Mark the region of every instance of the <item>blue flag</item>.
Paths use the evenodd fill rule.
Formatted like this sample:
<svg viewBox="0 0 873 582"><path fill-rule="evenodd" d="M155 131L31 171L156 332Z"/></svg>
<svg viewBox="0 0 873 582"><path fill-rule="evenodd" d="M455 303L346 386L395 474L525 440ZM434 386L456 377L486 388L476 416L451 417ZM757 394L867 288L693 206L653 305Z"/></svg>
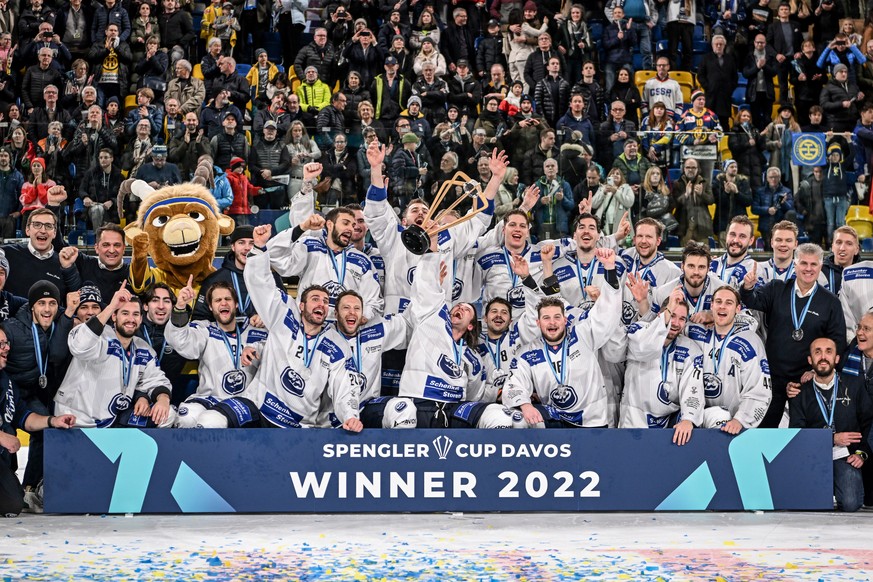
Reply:
<svg viewBox="0 0 873 582"><path fill-rule="evenodd" d="M826 164L826 135L823 133L793 133L792 163L799 166L822 166Z"/></svg>

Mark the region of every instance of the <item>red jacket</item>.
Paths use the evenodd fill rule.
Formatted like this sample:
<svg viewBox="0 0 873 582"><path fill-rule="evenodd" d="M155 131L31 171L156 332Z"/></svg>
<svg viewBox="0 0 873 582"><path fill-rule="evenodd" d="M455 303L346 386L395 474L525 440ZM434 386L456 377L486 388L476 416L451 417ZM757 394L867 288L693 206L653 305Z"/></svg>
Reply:
<svg viewBox="0 0 873 582"><path fill-rule="evenodd" d="M258 194L261 188L253 185L244 174L235 173L231 169L227 169L225 172L233 193L233 202L224 212L229 215L240 214L251 214L251 197Z"/></svg>

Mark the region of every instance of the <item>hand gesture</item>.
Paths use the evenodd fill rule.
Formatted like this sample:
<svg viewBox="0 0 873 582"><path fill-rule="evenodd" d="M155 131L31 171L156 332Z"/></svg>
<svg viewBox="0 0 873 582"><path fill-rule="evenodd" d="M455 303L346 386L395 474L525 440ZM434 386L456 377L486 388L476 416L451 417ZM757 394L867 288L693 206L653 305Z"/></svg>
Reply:
<svg viewBox="0 0 873 582"><path fill-rule="evenodd" d="M551 244L546 244L541 247L540 252L541 259L544 263L551 262L554 258L556 254L556 249L555 245Z"/></svg>
<svg viewBox="0 0 873 582"><path fill-rule="evenodd" d="M631 230L631 223L629 219L629 211L625 211L621 218L616 231L615 234L616 239L619 240L626 238L630 234Z"/></svg>
<svg viewBox="0 0 873 582"><path fill-rule="evenodd" d="M677 423L674 427L673 443L678 446L682 446L688 443L693 429L693 423L689 420L685 419Z"/></svg>
<svg viewBox="0 0 873 582"><path fill-rule="evenodd" d="M250 346L246 346L243 350L241 355L240 362L242 365L247 367L253 364L255 360L259 360L259 356L257 351L255 347Z"/></svg>
<svg viewBox="0 0 873 582"><path fill-rule="evenodd" d="M254 246L261 248L265 246L269 240L271 234L272 226L268 224L264 225L260 225L254 228L253 232L253 236Z"/></svg>
<svg viewBox="0 0 873 582"><path fill-rule="evenodd" d="M746 274L743 281L743 285L744 289L749 290L753 290L757 282L757 263L753 261L752 267Z"/></svg>
<svg viewBox="0 0 873 582"><path fill-rule="evenodd" d="M263 321L258 314L254 314L249 318L249 322L251 326L256 328L263 329L266 327Z"/></svg>
<svg viewBox="0 0 873 582"><path fill-rule="evenodd" d="M583 198L579 203L578 208L580 214L590 214L592 206L592 199L593 193L589 191L587 198Z"/></svg>
<svg viewBox="0 0 873 582"><path fill-rule="evenodd" d="M631 293L636 302L639 304L644 301L647 297L649 289L649 283L643 278L633 273L628 273L627 277L626 286Z"/></svg>
<svg viewBox="0 0 873 582"><path fill-rule="evenodd" d="M310 162L312 163L305 164L303 168L303 179L308 181L314 179L320 175L322 171L322 164L315 162Z"/></svg>
<svg viewBox="0 0 873 582"><path fill-rule="evenodd" d="M522 255L513 255L511 261L511 267L514 274L519 277L523 280L527 278L530 274L529 264Z"/></svg>
<svg viewBox="0 0 873 582"><path fill-rule="evenodd" d="M615 270L616 253L611 249L607 248L597 248L595 251L595 256L604 267L605 270Z"/></svg>
<svg viewBox="0 0 873 582"><path fill-rule="evenodd" d="M834 434L833 441L835 446L847 447L861 442L862 436L860 432L839 432Z"/></svg>
<svg viewBox="0 0 873 582"><path fill-rule="evenodd" d="M189 276L186 286L179 290L175 307L179 310L185 309L188 304L193 301L196 296L193 286L193 274Z"/></svg>
<svg viewBox="0 0 873 582"><path fill-rule="evenodd" d="M797 382L788 382L786 386L786 392L788 399L793 398L800 394L801 390L801 384Z"/></svg>
<svg viewBox="0 0 873 582"><path fill-rule="evenodd" d="M377 140L375 140L369 144L366 151L366 156L371 168L374 167L381 167L386 154L384 145Z"/></svg>
<svg viewBox="0 0 873 582"><path fill-rule="evenodd" d="M677 286L671 293L668 298L667 307L671 312L675 310L676 307L684 301L684 296L682 291L681 286Z"/></svg>
<svg viewBox="0 0 873 582"><path fill-rule="evenodd" d="M320 231L325 225L326 221L322 216L317 214L314 214L309 216L299 227L304 231L313 231L311 230Z"/></svg>
<svg viewBox="0 0 873 582"><path fill-rule="evenodd" d="M601 291L599 287L594 285L589 285L584 288L587 298L595 303L598 300L601 294Z"/></svg>
<svg viewBox="0 0 873 582"><path fill-rule="evenodd" d="M64 269L68 268L74 265L79 253L78 248L70 246L62 249L59 254L59 258L61 266Z"/></svg>
<svg viewBox="0 0 873 582"><path fill-rule="evenodd" d="M536 204L540 197L540 189L535 185L530 185L525 190L523 194L523 201L520 208L524 211L529 212Z"/></svg>
<svg viewBox="0 0 873 582"><path fill-rule="evenodd" d="M439 277L440 285L443 284L448 274L448 268L445 262L440 262L439 273Z"/></svg>
<svg viewBox="0 0 873 582"><path fill-rule="evenodd" d="M81 297L79 291L73 291L66 294L66 313L68 317L72 317L75 313L80 303L80 299Z"/></svg>
<svg viewBox="0 0 873 582"><path fill-rule="evenodd" d="M492 151L489 163L489 168L492 174L492 178L496 179L500 182L502 182L509 164L509 159L505 152L501 150L499 153L496 149Z"/></svg>

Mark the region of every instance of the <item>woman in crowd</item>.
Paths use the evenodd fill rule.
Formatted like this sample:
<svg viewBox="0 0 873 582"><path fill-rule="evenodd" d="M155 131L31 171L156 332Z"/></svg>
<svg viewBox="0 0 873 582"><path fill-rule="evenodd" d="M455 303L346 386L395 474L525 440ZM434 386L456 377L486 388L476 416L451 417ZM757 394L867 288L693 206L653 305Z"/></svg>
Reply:
<svg viewBox="0 0 873 582"><path fill-rule="evenodd" d="M666 105L659 101L652 105L649 115L644 118L640 127L641 141L641 153L647 157L650 161L664 169L671 163L671 151L672 133L675 129L675 125L668 115Z"/></svg>
<svg viewBox="0 0 873 582"><path fill-rule="evenodd" d="M415 57L413 65L413 71L416 76L422 75L422 67L425 62L433 63L435 69L435 76L440 77L446 74L447 70L446 62L444 57L436 48L433 40L427 37L422 40L421 49ZM416 80L413 78L409 80L410 84Z"/></svg>
<svg viewBox="0 0 873 582"><path fill-rule="evenodd" d="M597 191L592 200L592 210L598 218L603 231L611 233L615 231L625 211L632 210L635 199L633 190L626 182L623 173L618 169L612 169L607 175L607 180Z"/></svg>
<svg viewBox="0 0 873 582"><path fill-rule="evenodd" d="M439 46L440 38L440 30L432 10L424 9L419 17L410 37L409 43L410 49L417 51L422 47L423 41L427 37L431 42L435 48Z"/></svg>
<svg viewBox="0 0 873 582"><path fill-rule="evenodd" d="M632 79L629 66L624 66L616 73L616 80L609 94L609 102L620 101L624 103L626 108L626 118L638 126L641 100L641 96L639 91Z"/></svg>
<svg viewBox="0 0 873 582"><path fill-rule="evenodd" d="M760 133L752 123L751 111L747 107L741 107L733 121L733 132L729 134L728 144L732 157L737 163L739 173L748 177L753 191L763 184L762 171L763 157L761 153L761 145L762 139Z"/></svg>
<svg viewBox="0 0 873 582"><path fill-rule="evenodd" d="M291 155L291 163L289 187L289 192L298 192L301 186L303 177L303 166L308 163L320 160L322 153L314 141L310 139L302 122L298 120L294 120L291 124L289 131L289 137L288 148Z"/></svg>

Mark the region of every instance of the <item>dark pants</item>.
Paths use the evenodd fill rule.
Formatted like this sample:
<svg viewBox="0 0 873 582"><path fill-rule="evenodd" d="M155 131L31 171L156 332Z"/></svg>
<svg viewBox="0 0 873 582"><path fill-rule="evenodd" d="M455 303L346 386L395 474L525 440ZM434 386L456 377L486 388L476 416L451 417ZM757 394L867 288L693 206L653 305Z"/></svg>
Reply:
<svg viewBox="0 0 873 582"><path fill-rule="evenodd" d="M757 92L754 100L750 105L750 112L752 116L752 123L760 132L772 121L772 110L774 101L768 98L766 92Z"/></svg>
<svg viewBox="0 0 873 582"><path fill-rule="evenodd" d="M834 495L836 499L838 510L848 512L854 512L861 508L864 500L864 489L862 477L862 471L853 467L844 459L838 459L833 461L834 476Z"/></svg>
<svg viewBox="0 0 873 582"><path fill-rule="evenodd" d="M666 27L668 42L668 50L672 65L675 69L683 71L692 71L693 39L694 25L688 23L672 22L668 22ZM678 48L681 41L682 47L682 57L680 62Z"/></svg>
<svg viewBox="0 0 873 582"><path fill-rule="evenodd" d="M789 91L789 78L793 56L789 56L781 63L777 63L778 67L777 76L780 94L780 103L782 104L791 103Z"/></svg>
<svg viewBox="0 0 873 582"><path fill-rule="evenodd" d="M16 476L11 464L7 460L0 457L0 517L14 517L20 514L24 506L24 491ZM9 456L4 453L3 457Z"/></svg>
<svg viewBox="0 0 873 582"><path fill-rule="evenodd" d="M766 413L758 428L778 428L784 413L784 410L787 399L786 386L790 380L786 378L772 375L772 396L770 404ZM766 240L769 240L769 236Z"/></svg>
<svg viewBox="0 0 873 582"><path fill-rule="evenodd" d="M292 67L296 56L301 47L300 39L305 29L305 25L301 24L293 24L290 13L284 13L279 16L279 21L278 21L282 46L282 56L284 66L288 69Z"/></svg>

